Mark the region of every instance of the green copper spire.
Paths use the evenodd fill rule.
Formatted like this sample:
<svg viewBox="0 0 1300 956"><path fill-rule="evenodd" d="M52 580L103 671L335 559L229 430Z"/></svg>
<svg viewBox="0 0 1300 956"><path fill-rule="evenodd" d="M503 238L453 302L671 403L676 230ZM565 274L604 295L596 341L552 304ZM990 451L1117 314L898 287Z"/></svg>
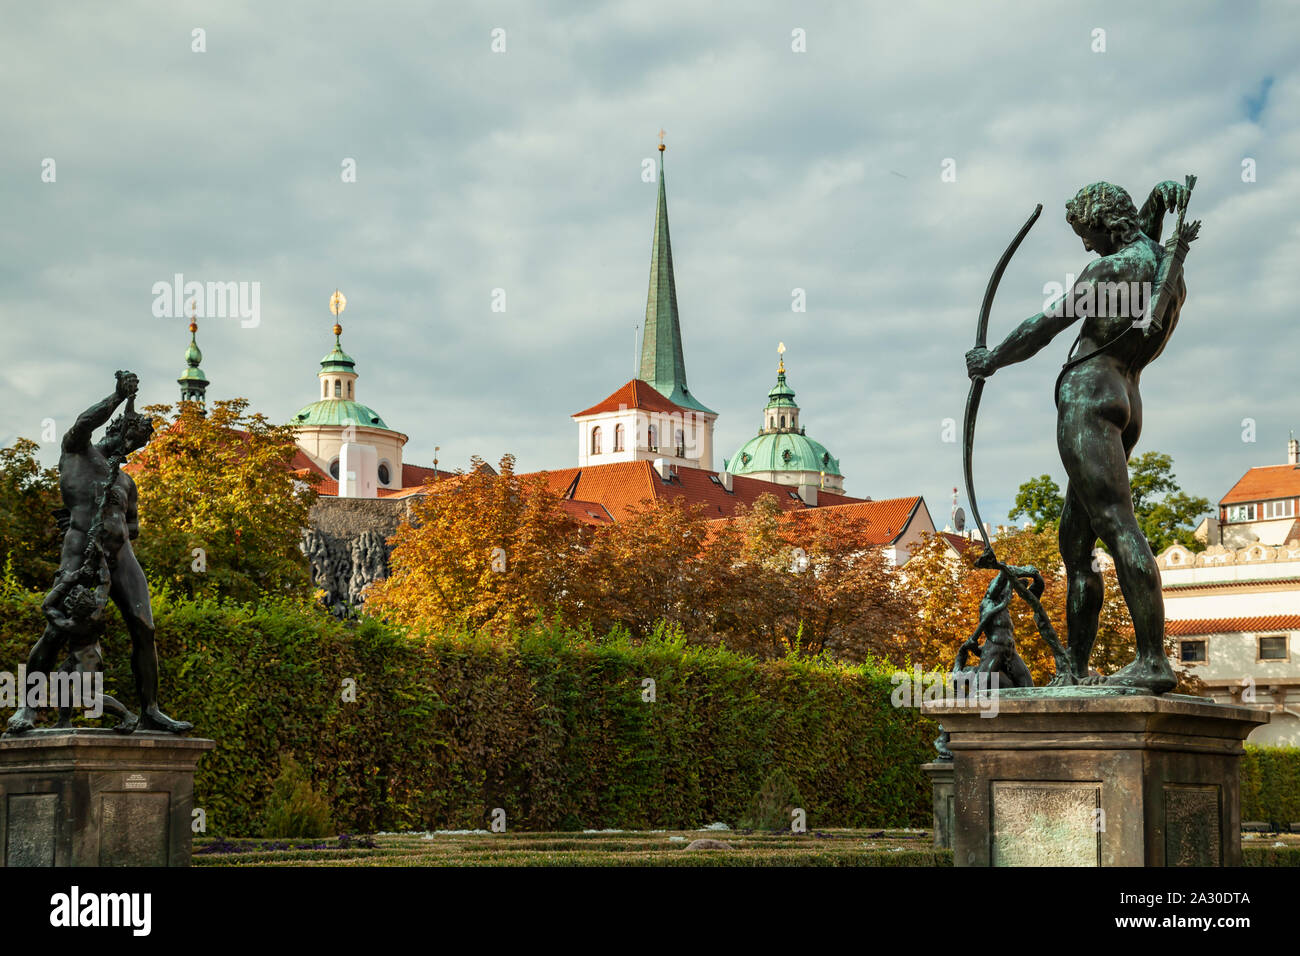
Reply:
<svg viewBox="0 0 1300 956"><path fill-rule="evenodd" d="M692 396L687 386L671 249L663 167L663 152L665 147L660 143L658 202L654 234L639 377L671 401L681 406L710 414L715 414Z"/></svg>
<svg viewBox="0 0 1300 956"><path fill-rule="evenodd" d="M191 335L191 341L187 349L185 357L187 367L177 381L180 386L181 401L196 401L202 406L205 402L206 387L210 384L200 366L203 356L196 342L197 322L193 316L189 328Z"/></svg>

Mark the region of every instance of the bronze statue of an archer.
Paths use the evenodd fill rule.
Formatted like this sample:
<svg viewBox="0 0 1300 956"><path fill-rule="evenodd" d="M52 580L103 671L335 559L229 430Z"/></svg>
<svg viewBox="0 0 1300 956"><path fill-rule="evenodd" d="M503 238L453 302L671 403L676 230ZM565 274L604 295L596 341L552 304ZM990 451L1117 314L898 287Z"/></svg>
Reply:
<svg viewBox="0 0 1300 956"><path fill-rule="evenodd" d="M967 412L966 457L968 487L974 420L981 382L999 368L1028 359L1074 322L1083 319L1079 335L1057 383L1057 445L1069 480L1058 537L1068 582L1067 645L1062 650L1048 627L1044 635L1058 656L1054 685L1101 684L1128 687L1159 694L1171 691L1178 681L1164 653L1164 612L1160 578L1152 550L1134 515L1127 463L1141 431L1142 411L1139 382L1142 370L1160 354L1173 331L1186 295L1181 268L1190 242L1196 238L1200 222L1183 222L1195 178L1188 176L1185 185L1164 181L1155 187L1139 212L1126 190L1104 181L1085 186L1066 205L1066 218L1088 251L1099 253L1061 300L1023 322L992 350L983 346L988 307L1002 270L1034 219L1030 220L1004 256L987 291L976 347L965 355L973 386ZM1099 537L1111 554L1135 630L1137 659L1111 676L1089 677L1088 661L1096 637L1103 598L1103 580L1093 561ZM1175 234L1163 247L1160 242L1164 215L1177 211ZM1000 567L987 537L982 566ZM978 528L984 533L971 487L967 489Z"/></svg>

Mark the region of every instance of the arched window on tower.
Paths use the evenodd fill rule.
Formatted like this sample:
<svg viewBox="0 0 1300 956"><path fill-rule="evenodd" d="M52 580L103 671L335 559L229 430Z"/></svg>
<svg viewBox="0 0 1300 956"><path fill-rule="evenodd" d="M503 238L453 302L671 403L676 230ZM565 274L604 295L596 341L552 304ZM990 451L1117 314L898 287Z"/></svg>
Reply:
<svg viewBox="0 0 1300 956"><path fill-rule="evenodd" d="M328 380L322 380L322 399L328 398Z"/></svg>
<svg viewBox="0 0 1300 956"><path fill-rule="evenodd" d="M341 381L336 379L334 382L334 397L341 397Z"/></svg>
<svg viewBox="0 0 1300 956"><path fill-rule="evenodd" d="M592 429L591 434L590 453L593 455L601 454L601 427L597 426Z"/></svg>
<svg viewBox="0 0 1300 956"><path fill-rule="evenodd" d="M780 427L784 429L786 420L784 415L781 415L779 420L780 422Z"/></svg>
<svg viewBox="0 0 1300 956"><path fill-rule="evenodd" d="M351 380L349 380L347 386L347 394L349 399L351 399L353 395L353 384Z"/></svg>
<svg viewBox="0 0 1300 956"><path fill-rule="evenodd" d="M658 450L658 433L657 426L651 423L648 427L648 450L653 452Z"/></svg>
<svg viewBox="0 0 1300 956"><path fill-rule="evenodd" d="M675 452L677 457L685 457L685 434L683 430L679 428L675 430Z"/></svg>
<svg viewBox="0 0 1300 956"><path fill-rule="evenodd" d="M623 424L616 424L614 432L614 443L613 452L622 452L624 449L624 438L625 430Z"/></svg>

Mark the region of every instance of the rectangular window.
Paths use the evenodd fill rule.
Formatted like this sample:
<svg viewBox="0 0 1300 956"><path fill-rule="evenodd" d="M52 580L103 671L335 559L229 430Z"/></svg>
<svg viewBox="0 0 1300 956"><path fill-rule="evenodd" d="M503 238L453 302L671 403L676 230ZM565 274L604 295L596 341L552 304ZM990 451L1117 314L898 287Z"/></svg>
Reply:
<svg viewBox="0 0 1300 956"><path fill-rule="evenodd" d="M1226 510L1227 515L1226 519L1228 522L1249 521L1255 520L1255 504L1229 506Z"/></svg>
<svg viewBox="0 0 1300 956"><path fill-rule="evenodd" d="M1205 662L1207 658L1207 642L1203 639L1197 640L1185 640L1180 643L1180 661L1186 663Z"/></svg>
<svg viewBox="0 0 1300 956"><path fill-rule="evenodd" d="M1271 519L1294 517L1295 512L1294 507L1294 499L1287 499L1283 500L1264 502L1262 506L1262 517L1266 519Z"/></svg>
<svg viewBox="0 0 1300 956"><path fill-rule="evenodd" d="M1257 660L1262 661L1285 661L1289 659L1288 636L1262 636L1257 638L1258 644Z"/></svg>

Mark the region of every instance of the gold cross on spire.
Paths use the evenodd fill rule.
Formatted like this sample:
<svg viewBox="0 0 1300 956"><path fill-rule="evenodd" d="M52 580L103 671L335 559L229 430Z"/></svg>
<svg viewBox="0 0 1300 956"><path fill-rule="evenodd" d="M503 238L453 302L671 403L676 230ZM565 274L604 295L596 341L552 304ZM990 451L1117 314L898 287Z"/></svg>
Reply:
<svg viewBox="0 0 1300 956"><path fill-rule="evenodd" d="M786 349L783 342L779 343L777 350L780 357L780 359L778 370L779 373L784 373L785 369L784 370L783 356Z"/></svg>

